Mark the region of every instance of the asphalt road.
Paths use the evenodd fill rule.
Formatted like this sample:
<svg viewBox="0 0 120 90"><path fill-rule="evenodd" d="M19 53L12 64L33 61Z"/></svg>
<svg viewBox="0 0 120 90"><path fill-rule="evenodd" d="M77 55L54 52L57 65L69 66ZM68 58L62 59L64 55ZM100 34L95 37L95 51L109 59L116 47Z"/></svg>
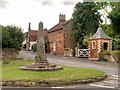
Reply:
<svg viewBox="0 0 120 90"><path fill-rule="evenodd" d="M111 75L118 75L118 64L116 63L105 62L95 61L91 61L86 58L82 58L72 57L65 57L61 56L53 55L48 54L47 57L48 61L51 63L53 63L67 66L78 67L93 68L104 71L105 72ZM28 51L21 51L20 53L20 57L28 59L33 59L33 61L36 54L34 52Z"/></svg>
<svg viewBox="0 0 120 90"><path fill-rule="evenodd" d="M95 89L95 88L109 89L110 90L110 89L115 89L115 88L118 88L118 84L120 84L118 83L118 64L117 63L110 63L111 62L91 61L86 58L77 58L77 57L63 57L63 56L56 56L56 55L51 55L49 54L47 55L47 59L48 59L49 63L54 63L54 64L65 65L65 66L72 66L72 67L84 67L84 68L94 68L106 72L108 74L108 77L104 80L99 82L90 83L90 84L79 84L79 85L63 86L63 87L53 87L53 88L59 88L59 89L62 88L63 89L64 88L64 89L69 89L70 88L72 89L73 88L77 89L77 88L80 89L80 88L89 88L88 90L91 88L95 89L95 90L98 90L98 89ZM26 58L26 59L33 59L33 61L36 54L34 52L31 52L31 51L22 51L20 52L20 57L22 57L22 58ZM99 89L99 90L101 90L101 89ZM87 87L86 87L87 86Z"/></svg>

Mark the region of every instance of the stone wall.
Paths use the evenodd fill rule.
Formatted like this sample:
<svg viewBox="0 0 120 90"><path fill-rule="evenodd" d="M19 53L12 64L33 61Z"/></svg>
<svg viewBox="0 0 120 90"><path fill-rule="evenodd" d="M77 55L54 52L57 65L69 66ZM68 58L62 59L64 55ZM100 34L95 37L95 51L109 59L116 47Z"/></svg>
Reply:
<svg viewBox="0 0 120 90"><path fill-rule="evenodd" d="M70 48L65 48L64 51L64 56L74 56L74 53L72 49Z"/></svg>
<svg viewBox="0 0 120 90"><path fill-rule="evenodd" d="M19 50L16 50L12 48L2 48L2 58L5 59L17 59L18 58Z"/></svg>

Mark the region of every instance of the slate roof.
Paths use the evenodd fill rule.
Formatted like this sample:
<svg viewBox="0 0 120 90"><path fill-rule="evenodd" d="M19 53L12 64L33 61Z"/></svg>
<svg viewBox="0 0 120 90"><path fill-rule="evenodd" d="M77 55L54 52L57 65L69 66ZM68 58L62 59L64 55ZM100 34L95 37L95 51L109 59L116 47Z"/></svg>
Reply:
<svg viewBox="0 0 120 90"><path fill-rule="evenodd" d="M111 37L107 36L104 32L101 27L98 27L97 32L91 37L88 39L113 39Z"/></svg>
<svg viewBox="0 0 120 90"><path fill-rule="evenodd" d="M66 25L69 21L70 20L66 21L63 21L59 23L54 26L49 30L48 31L49 33L54 31L62 29L64 25Z"/></svg>

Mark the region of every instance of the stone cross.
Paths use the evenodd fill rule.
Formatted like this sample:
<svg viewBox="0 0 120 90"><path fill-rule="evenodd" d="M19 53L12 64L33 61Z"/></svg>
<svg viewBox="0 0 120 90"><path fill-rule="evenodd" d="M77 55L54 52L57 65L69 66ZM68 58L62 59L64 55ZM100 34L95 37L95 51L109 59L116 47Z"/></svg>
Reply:
<svg viewBox="0 0 120 90"><path fill-rule="evenodd" d="M60 70L64 68L61 66L54 65L50 65L48 61L47 62L47 58L45 52L45 48L44 35L43 24L41 21L39 24L38 30L37 45L37 54L35 58L35 61L33 63L26 66L23 66L19 68L23 70L38 71L47 71Z"/></svg>
<svg viewBox="0 0 120 90"><path fill-rule="evenodd" d="M35 64L39 65L40 66L44 66L48 65L47 57L46 56L45 52L45 48L44 35L43 24L44 23L40 22L38 27L38 31L37 42L37 53L36 51L37 55L35 58Z"/></svg>

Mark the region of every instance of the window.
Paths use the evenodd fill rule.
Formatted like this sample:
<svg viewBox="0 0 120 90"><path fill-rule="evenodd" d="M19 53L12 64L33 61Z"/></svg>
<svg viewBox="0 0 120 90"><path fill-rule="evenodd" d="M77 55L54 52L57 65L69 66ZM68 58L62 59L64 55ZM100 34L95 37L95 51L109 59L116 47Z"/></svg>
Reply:
<svg viewBox="0 0 120 90"><path fill-rule="evenodd" d="M60 33L59 31L58 36L60 36L61 32Z"/></svg>
<svg viewBox="0 0 120 90"><path fill-rule="evenodd" d="M61 47L61 41L58 41L58 47Z"/></svg>
<svg viewBox="0 0 120 90"><path fill-rule="evenodd" d="M96 42L94 41L92 41L92 49L96 49Z"/></svg>

